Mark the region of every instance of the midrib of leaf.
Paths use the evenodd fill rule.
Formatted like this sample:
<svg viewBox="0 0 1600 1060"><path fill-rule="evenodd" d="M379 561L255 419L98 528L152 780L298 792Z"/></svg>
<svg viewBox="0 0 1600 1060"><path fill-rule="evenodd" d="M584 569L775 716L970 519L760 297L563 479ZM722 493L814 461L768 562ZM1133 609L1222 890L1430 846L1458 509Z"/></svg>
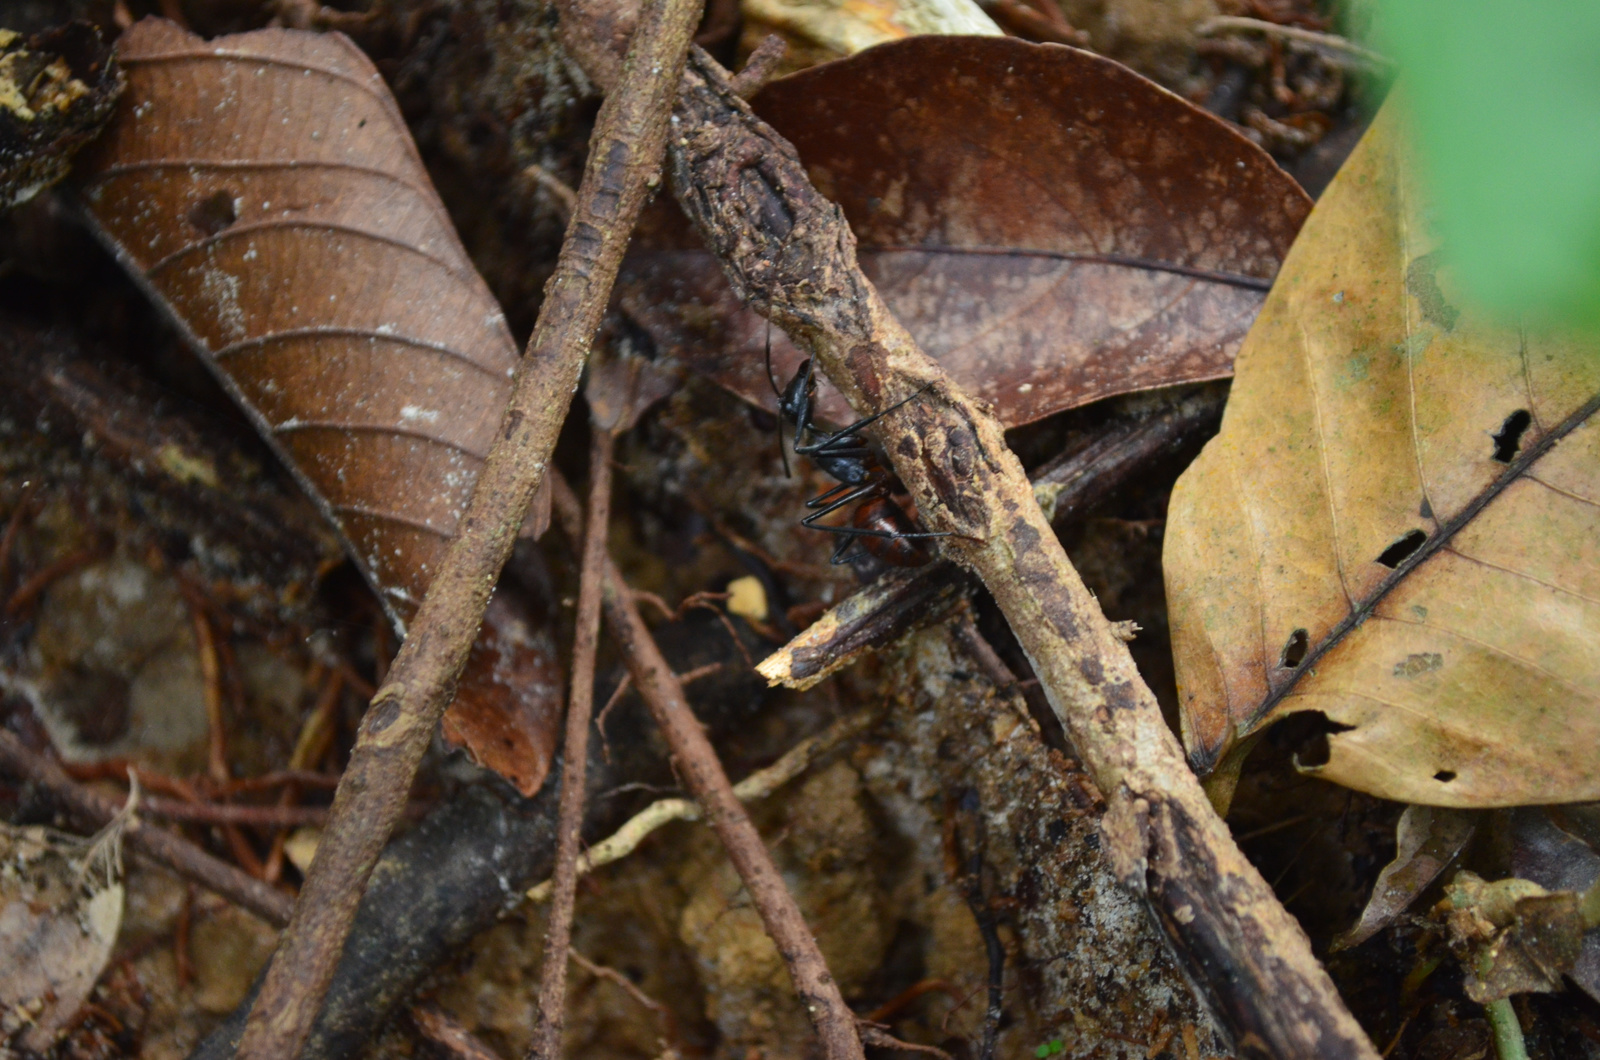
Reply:
<svg viewBox="0 0 1600 1060"><path fill-rule="evenodd" d="M1296 688L1300 680L1315 669L1316 664L1346 636L1365 622L1388 594L1415 570L1430 559L1512 483L1520 478L1561 440L1584 423L1600 409L1600 393L1597 393L1516 458L1506 471L1465 505L1390 573L1368 597L1357 603L1323 640L1309 649L1305 657L1284 682L1266 696L1250 717L1246 727L1252 728Z"/></svg>
<svg viewBox="0 0 1600 1060"><path fill-rule="evenodd" d="M1077 263L1109 265L1144 271L1166 272L1219 284L1266 292L1270 290L1274 281L1271 277L1265 278L1131 255L1094 252L1074 252L1012 247L962 246L934 244L875 244L858 246L858 255L885 253L914 253L1031 258Z"/></svg>
<svg viewBox="0 0 1600 1060"><path fill-rule="evenodd" d="M877 244L861 243L856 254L863 257L879 254L910 253L935 255L1014 258L1032 258L1069 263L1113 266L1138 271L1165 272L1216 284L1263 292L1270 291L1274 278L1209 269L1140 256L1092 252L1059 251L1005 246L965 246L938 244ZM673 248L635 251L631 257L656 258L690 255L710 258L709 251Z"/></svg>

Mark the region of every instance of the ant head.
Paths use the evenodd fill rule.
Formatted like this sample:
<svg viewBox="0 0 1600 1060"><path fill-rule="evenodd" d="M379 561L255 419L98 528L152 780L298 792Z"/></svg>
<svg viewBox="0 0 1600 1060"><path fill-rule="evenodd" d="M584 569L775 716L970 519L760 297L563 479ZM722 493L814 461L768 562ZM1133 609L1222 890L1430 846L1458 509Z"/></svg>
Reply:
<svg viewBox="0 0 1600 1060"><path fill-rule="evenodd" d="M816 382L810 359L806 359L801 365L795 376L784 389L779 399L779 409L780 415L802 430L809 426L810 414L816 391Z"/></svg>

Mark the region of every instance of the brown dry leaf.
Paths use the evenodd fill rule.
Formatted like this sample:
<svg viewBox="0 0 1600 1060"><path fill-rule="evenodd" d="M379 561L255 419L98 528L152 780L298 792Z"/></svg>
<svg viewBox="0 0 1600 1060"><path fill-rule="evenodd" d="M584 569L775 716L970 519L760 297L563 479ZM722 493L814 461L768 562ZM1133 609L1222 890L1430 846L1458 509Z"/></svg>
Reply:
<svg viewBox="0 0 1600 1060"><path fill-rule="evenodd" d="M1600 797L1600 461L1600 354L1592 342L1493 328L1455 301L1411 183L1392 105L1384 111L1317 206L1242 351L1222 431L1181 479L1172 497L1165 563L1185 740L1197 769L1208 770L1239 740L1293 711L1319 711L1334 723L1327 762L1312 771L1341 784L1404 802L1464 807L1573 801Z"/></svg>
<svg viewBox="0 0 1600 1060"><path fill-rule="evenodd" d="M650 407L675 392L681 381L681 374L665 370L634 350L630 342L610 338L594 343L586 369L584 392L595 427L616 433L631 430Z"/></svg>
<svg viewBox="0 0 1600 1060"><path fill-rule="evenodd" d="M1479 1004L1525 992L1560 992L1564 987L1563 976L1572 970L1580 954L1584 931L1579 896L1572 892L1550 892L1530 881L1513 877L1489 883L1465 870L1452 880L1439 911L1444 914L1452 946L1462 955L1469 973L1464 982L1466 994Z"/></svg>
<svg viewBox="0 0 1600 1060"><path fill-rule="evenodd" d="M1552 891L1586 892L1600 880L1600 854L1596 854L1593 844L1600 840L1600 808L1593 804L1575 806L1524 808L1514 811L1511 824L1511 870L1515 877L1528 880ZM1600 932L1590 931L1583 935L1579 955L1567 975L1591 997L1600 1000Z"/></svg>
<svg viewBox="0 0 1600 1060"><path fill-rule="evenodd" d="M414 612L453 534L508 397L517 351L499 308L467 257L431 184L392 96L369 61L343 35L264 30L206 42L170 23L147 18L121 37L120 54L129 85L118 119L94 152L83 193L89 211L120 260L166 308L332 520L400 629ZM541 785L554 747L561 678L549 634L526 627L489 630L481 639L443 729L528 794ZM487 623L514 618L502 604ZM531 687L508 678L533 673Z"/></svg>
<svg viewBox="0 0 1600 1060"><path fill-rule="evenodd" d="M1075 49L1002 38L916 37L774 82L753 101L757 112L793 142L819 189L841 205L857 236L862 267L919 343L973 393L994 404L1005 424L1015 426L1116 393L1224 376L1311 202L1266 154L1223 123L1114 62ZM762 360L768 330L762 318L740 308L711 256L702 251L676 210L662 205L626 263L621 304L663 348L753 403L776 408ZM773 361L782 381L796 370L800 355L774 330ZM853 417L837 392L825 387L822 413L836 423Z"/></svg>
<svg viewBox="0 0 1600 1060"><path fill-rule="evenodd" d="M1356 924L1333 941L1332 949L1336 951L1355 947L1375 935L1401 915L1452 863L1476 832L1477 817L1473 812L1412 804L1404 810L1397 826L1397 849L1394 859L1381 870L1371 895Z"/></svg>

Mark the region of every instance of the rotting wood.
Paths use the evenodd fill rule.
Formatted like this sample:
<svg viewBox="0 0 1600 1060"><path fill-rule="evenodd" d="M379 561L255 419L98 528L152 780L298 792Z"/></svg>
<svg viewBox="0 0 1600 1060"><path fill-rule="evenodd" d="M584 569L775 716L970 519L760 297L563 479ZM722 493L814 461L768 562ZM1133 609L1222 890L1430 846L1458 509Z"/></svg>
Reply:
<svg viewBox="0 0 1600 1060"><path fill-rule="evenodd" d="M576 208L500 429L448 554L384 683L371 702L291 922L267 973L237 1051L242 1060L290 1060L299 1054L323 1001L371 871L401 812L419 762L454 691L497 578L544 473L638 213L656 180L686 48L700 12L694 0L660 0L645 7L617 85L601 107Z"/></svg>
<svg viewBox="0 0 1600 1060"><path fill-rule="evenodd" d="M727 776L716 753L685 697L681 682L662 655L639 612L635 598L615 564L607 559L605 566L604 611L606 627L624 657L632 680L668 743L678 775L709 820L787 968L827 1060L865 1060L855 1018L844 999L799 908ZM568 540L583 540L578 500L554 468L550 474L554 510Z"/></svg>
<svg viewBox="0 0 1600 1060"><path fill-rule="evenodd" d="M853 236L839 209L815 192L792 148L751 113L715 62L698 50L691 55L675 117L669 167L676 195L743 300L785 330L820 366L863 416L920 394L879 423L879 438L930 529L952 534L943 551L980 576L1011 625L1056 712L1110 805L1102 829L1107 856L1122 883L1145 897L1192 976L1218 1005L1244 1056L1305 1060L1375 1060L1377 1054L1342 1002L1301 929L1239 850L1206 799L1123 642L1072 568L991 410L972 401L918 348L856 265Z"/></svg>

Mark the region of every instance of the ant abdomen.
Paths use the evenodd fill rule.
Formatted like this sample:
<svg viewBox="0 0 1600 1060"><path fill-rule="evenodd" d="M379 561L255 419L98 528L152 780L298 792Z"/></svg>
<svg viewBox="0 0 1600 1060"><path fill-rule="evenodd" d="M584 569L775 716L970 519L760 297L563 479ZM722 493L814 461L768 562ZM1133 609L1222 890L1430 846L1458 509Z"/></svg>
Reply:
<svg viewBox="0 0 1600 1060"><path fill-rule="evenodd" d="M915 567L924 565L932 560L932 553L917 532L917 526L908 514L891 496L880 496L866 501L857 508L852 519L853 527L870 535L857 538L855 543L869 554L887 564L898 567Z"/></svg>

